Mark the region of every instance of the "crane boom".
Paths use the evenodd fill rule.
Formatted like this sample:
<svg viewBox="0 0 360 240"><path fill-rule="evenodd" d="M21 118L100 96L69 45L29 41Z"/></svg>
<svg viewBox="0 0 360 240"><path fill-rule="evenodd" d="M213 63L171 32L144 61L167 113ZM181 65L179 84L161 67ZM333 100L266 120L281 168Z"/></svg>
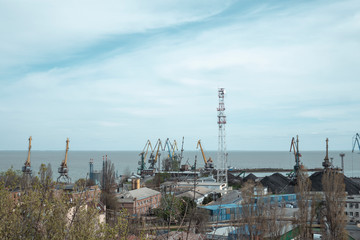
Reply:
<svg viewBox="0 0 360 240"><path fill-rule="evenodd" d="M148 153L149 147L149 145L152 152L153 150L150 140L147 140L147 141L143 149L143 151L138 155L142 155L145 154L144 157L145 160ZM146 152L145 150L146 148Z"/></svg>
<svg viewBox="0 0 360 240"><path fill-rule="evenodd" d="M174 144L172 145L173 153L172 151L172 156L176 156L174 155L175 153L175 148L177 152L178 150L178 148L176 140L174 140Z"/></svg>
<svg viewBox="0 0 360 240"><path fill-rule="evenodd" d="M204 152L201 144L201 140L198 140L197 146L197 150L198 149L200 145L201 152L204 160L205 166L207 164L207 160Z"/></svg>
<svg viewBox="0 0 360 240"><path fill-rule="evenodd" d="M158 139L157 143L158 147L157 145L157 151L155 157L154 163L158 162L157 161L157 159L159 155L159 150L162 149L162 144L160 139ZM156 144L155 147L156 149Z"/></svg>
<svg viewBox="0 0 360 240"><path fill-rule="evenodd" d="M173 157L171 153L172 146L170 147L171 144L169 139L168 137L165 143L163 151L165 151L167 146L168 150L168 154L171 160L172 158L173 160Z"/></svg>
<svg viewBox="0 0 360 240"><path fill-rule="evenodd" d="M67 168L67 161L68 157L69 143L69 138L67 138L66 142L66 146L65 159L63 161L62 166L66 168Z"/></svg>
<svg viewBox="0 0 360 240"><path fill-rule="evenodd" d="M144 158L145 160L148 153L149 147L149 145L152 152L153 150L150 140L148 140L145 154Z"/></svg>
<svg viewBox="0 0 360 240"><path fill-rule="evenodd" d="M30 167L31 165L30 159L31 149L31 145L32 137L30 136L28 140L29 140L29 144L28 153L27 159L25 163L26 168L27 167Z"/></svg>
<svg viewBox="0 0 360 240"><path fill-rule="evenodd" d="M150 146L150 148L153 153L153 150L150 140L147 140L147 141L142 152L138 155L141 156L141 160L138 162L139 166L138 170L138 174L142 174L142 173L145 169L145 162L148 152Z"/></svg>
<svg viewBox="0 0 360 240"><path fill-rule="evenodd" d="M292 151L293 148L294 157L295 156L296 157L295 141L295 140L294 136L291 141L290 152Z"/></svg>
<svg viewBox="0 0 360 240"><path fill-rule="evenodd" d="M353 137L353 146L352 151L353 153L356 146L356 142L360 151L360 137L359 133L355 133L357 134Z"/></svg>

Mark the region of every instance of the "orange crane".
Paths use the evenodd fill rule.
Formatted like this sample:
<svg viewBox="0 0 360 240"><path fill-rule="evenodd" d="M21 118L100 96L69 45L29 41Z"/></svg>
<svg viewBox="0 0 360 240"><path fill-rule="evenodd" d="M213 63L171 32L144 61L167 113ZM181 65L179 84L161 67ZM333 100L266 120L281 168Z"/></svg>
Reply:
<svg viewBox="0 0 360 240"><path fill-rule="evenodd" d="M32 170L31 167L30 157L31 151L31 145L32 137L30 136L28 140L29 140L28 154L26 162L25 162L23 167L22 168L22 172L25 174L31 174Z"/></svg>
<svg viewBox="0 0 360 240"><path fill-rule="evenodd" d="M67 162L68 158L69 142L69 138L67 138L66 142L66 146L65 157L60 166L58 169L58 173L60 173L60 175L57 179L57 182L61 182L61 180L64 180L64 182L69 183L71 182L71 178L68 175L68 169Z"/></svg>
<svg viewBox="0 0 360 240"><path fill-rule="evenodd" d="M151 152L149 161L150 165L149 169L155 169L155 165L157 162L157 160L160 155L159 152L161 148L162 150L162 144L160 139L158 139L152 152ZM155 156L154 155L154 151L157 149Z"/></svg>
<svg viewBox="0 0 360 240"><path fill-rule="evenodd" d="M172 146L173 150L172 155L174 159L175 157L175 150L178 151L178 148L176 140L174 140L174 144Z"/></svg>
<svg viewBox="0 0 360 240"><path fill-rule="evenodd" d="M138 155L141 156L141 160L138 162L139 166L138 170L138 174L141 174L143 170L145 170L146 167L145 164L146 157L148 153L149 148L149 146L152 152L153 150L150 140L147 140L147 141L142 152ZM146 148L146 152L145 150Z"/></svg>
<svg viewBox="0 0 360 240"><path fill-rule="evenodd" d="M200 146L200 148L204 161L205 165L205 169L213 169L214 167L213 161L212 161L211 157L207 160L201 144L201 140L198 140L197 145L197 150Z"/></svg>

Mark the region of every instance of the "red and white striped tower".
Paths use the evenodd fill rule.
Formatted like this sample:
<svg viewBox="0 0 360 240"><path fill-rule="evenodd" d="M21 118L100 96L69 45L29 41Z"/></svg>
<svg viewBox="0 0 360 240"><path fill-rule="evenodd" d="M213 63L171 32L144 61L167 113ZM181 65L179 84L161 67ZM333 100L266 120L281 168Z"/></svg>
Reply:
<svg viewBox="0 0 360 240"><path fill-rule="evenodd" d="M218 125L219 129L218 136L218 144L217 165L218 163L217 169L218 167L217 174L217 182L224 183L225 183L227 188L228 181L227 172L227 163L226 142L226 136L225 127L226 123L225 106L224 102L225 94L225 89L223 88L219 88L218 91L219 103L219 107L217 108L218 116L217 114L218 120Z"/></svg>

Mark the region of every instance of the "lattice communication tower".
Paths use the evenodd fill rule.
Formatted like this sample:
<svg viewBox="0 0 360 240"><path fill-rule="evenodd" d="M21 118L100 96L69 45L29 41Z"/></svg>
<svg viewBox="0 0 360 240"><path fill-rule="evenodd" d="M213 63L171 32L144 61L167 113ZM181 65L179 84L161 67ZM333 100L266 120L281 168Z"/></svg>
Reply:
<svg viewBox="0 0 360 240"><path fill-rule="evenodd" d="M223 88L219 88L218 91L219 105L217 109L218 115L217 114L218 120L218 125L219 129L218 136L218 146L217 163L219 164L217 172L217 182L224 183L225 183L227 188L228 179L227 174L227 163L226 142L226 136L225 127L226 123L225 106L224 102L225 94L225 89Z"/></svg>

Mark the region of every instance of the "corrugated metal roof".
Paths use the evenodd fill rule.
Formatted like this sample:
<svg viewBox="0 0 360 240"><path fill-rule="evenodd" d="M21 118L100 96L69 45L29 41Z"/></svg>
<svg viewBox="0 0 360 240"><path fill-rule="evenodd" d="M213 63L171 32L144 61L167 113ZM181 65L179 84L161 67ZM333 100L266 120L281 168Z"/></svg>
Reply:
<svg viewBox="0 0 360 240"><path fill-rule="evenodd" d="M129 191L129 194L134 198L141 199L146 198L160 194L161 193L152 189L150 189L146 187L138 189Z"/></svg>

